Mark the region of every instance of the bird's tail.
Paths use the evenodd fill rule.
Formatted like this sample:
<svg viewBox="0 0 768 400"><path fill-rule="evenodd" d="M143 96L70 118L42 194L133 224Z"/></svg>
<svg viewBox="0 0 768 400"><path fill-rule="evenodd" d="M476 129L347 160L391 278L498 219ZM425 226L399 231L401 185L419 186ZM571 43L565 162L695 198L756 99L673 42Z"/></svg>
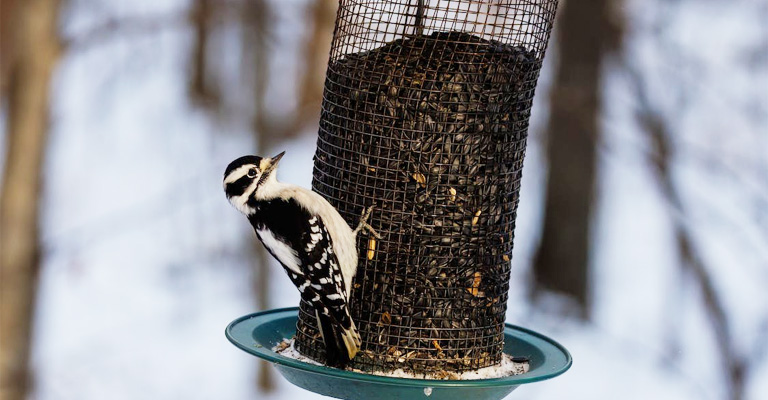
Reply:
<svg viewBox="0 0 768 400"><path fill-rule="evenodd" d="M318 326L324 341L326 349L326 360L328 365L339 368L344 368L355 356L359 350L361 343L361 339L356 327L349 314L349 310L345 308L346 318L346 324L335 321L329 316L316 312Z"/></svg>

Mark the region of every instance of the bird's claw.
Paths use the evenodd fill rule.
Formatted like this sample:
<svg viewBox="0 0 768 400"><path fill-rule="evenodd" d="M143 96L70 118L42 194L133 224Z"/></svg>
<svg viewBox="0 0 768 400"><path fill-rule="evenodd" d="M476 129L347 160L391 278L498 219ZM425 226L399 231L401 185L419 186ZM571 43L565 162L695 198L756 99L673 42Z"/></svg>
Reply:
<svg viewBox="0 0 768 400"><path fill-rule="evenodd" d="M369 233L373 236L378 239L382 239L382 236L375 231L373 227L369 224L367 222L375 206L371 206L366 209L361 217L360 221L358 225L353 232L356 234L363 230L367 231Z"/></svg>

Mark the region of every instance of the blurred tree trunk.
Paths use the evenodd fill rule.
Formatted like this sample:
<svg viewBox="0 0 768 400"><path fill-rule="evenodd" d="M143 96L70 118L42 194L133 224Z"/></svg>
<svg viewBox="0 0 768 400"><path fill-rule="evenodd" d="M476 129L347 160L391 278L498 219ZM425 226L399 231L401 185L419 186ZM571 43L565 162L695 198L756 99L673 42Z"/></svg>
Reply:
<svg viewBox="0 0 768 400"><path fill-rule="evenodd" d="M191 72L188 84L188 91L190 98L198 104L210 106L218 105L220 97L217 89L209 75L207 65L207 59L210 40L210 33L213 21L213 13L215 5L211 5L211 0L195 0L190 14L190 18L194 31L194 40L191 63Z"/></svg>
<svg viewBox="0 0 768 400"><path fill-rule="evenodd" d="M254 108L252 124L257 151L263 156L272 156L282 150L279 145L299 135L308 123L319 118L323 87L336 7L335 0L317 0L309 7L308 22L313 26L302 55L306 67L300 80L302 84L299 88L297 108L288 119L277 119L271 116L270 110L266 107L269 101L267 91L269 82L272 78L269 62L272 54L268 40L273 13L268 2L264 1L247 2L244 14L244 45L248 68L255 72L251 77L253 90ZM258 309L266 309L270 307L270 266L272 259L261 244L254 241L252 252L254 256L254 290L256 294L256 301ZM264 391L271 391L275 387L271 375L271 369L262 364L258 378L258 385Z"/></svg>
<svg viewBox="0 0 768 400"><path fill-rule="evenodd" d="M308 19L313 24L304 49L305 61L305 70L300 88L297 115L303 125L318 120L320 116L323 91L330 51L336 13L338 6L338 0L315 0L309 11Z"/></svg>
<svg viewBox="0 0 768 400"><path fill-rule="evenodd" d="M16 18L16 10L17 0L4 0L0 2L0 98L5 99L9 82L10 69L15 60L15 35L13 22Z"/></svg>
<svg viewBox="0 0 768 400"><path fill-rule="evenodd" d="M252 124L257 150L264 157L272 156L271 152L276 138L270 135L275 132L266 128L266 91L269 78L269 63L267 38L270 27L270 8L266 1L258 0L246 3L246 10L244 14L244 21L246 36L243 41L246 48L245 54L250 55L250 67L256 71L253 76L254 110ZM255 270L253 283L257 309L264 310L270 308L270 258L262 244L254 239L252 249ZM267 363L262 361L257 379L258 387L264 392L270 392L274 390L274 382L271 369Z"/></svg>
<svg viewBox="0 0 768 400"><path fill-rule="evenodd" d="M298 80L300 84L297 95L298 99L296 108L287 115L269 109L268 88L273 77L270 70L270 61L275 53L271 47L281 45L271 34L275 15L273 4L265 0L258 0L230 3L222 3L209 0L194 0L188 17L194 33L194 40L190 55L187 91L192 102L205 108L220 111L220 107L226 105L219 90L221 86L212 64L218 61L209 54L216 44L211 39L222 19L236 15L242 29L242 69L244 86L253 102L253 111L249 117L257 151L261 156L270 156L280 151L280 144L297 136L311 123L319 118L323 87L334 19L337 4L335 0L316 0L309 5L306 17L310 29L300 58L306 66ZM272 259L258 241L254 241L249 251L253 260L254 272L253 286L255 297L256 308L261 310L270 308L270 264ZM274 385L270 369L263 363L257 379L259 390L266 393L274 389ZM235 10L236 14L227 11Z"/></svg>
<svg viewBox="0 0 768 400"><path fill-rule="evenodd" d="M60 46L57 28L59 5L57 0L25 0L18 3L12 20L14 33L11 46L16 49L14 60L9 67L7 96L8 116L6 137L7 145L2 192L0 199L0 373L0 398L7 400L20 400L25 398L31 385L29 366L30 344L40 255L38 232L38 200L40 196L41 174L47 138L50 79L60 53ZM7 20L4 16L4 34Z"/></svg>
<svg viewBox="0 0 768 400"><path fill-rule="evenodd" d="M542 241L536 255L533 272L536 290L549 289L569 296L577 301L581 317L588 318L589 302L589 265L590 229L596 176L597 142L600 136L599 115L601 110L600 97L600 79L603 60L616 48L620 40L620 30L611 25L609 0L571 1L561 2L557 23L558 65L551 97L551 109L547 131L549 169Z"/></svg>

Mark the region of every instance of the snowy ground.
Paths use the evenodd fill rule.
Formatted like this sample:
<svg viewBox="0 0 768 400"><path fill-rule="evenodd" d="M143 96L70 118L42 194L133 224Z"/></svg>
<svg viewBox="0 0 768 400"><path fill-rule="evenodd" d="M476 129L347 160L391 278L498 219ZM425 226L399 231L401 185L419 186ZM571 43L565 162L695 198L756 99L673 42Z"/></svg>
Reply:
<svg viewBox="0 0 768 400"><path fill-rule="evenodd" d="M189 31L171 27L156 34L120 39L69 55L63 60L55 80L51 136L43 199L45 256L41 279L33 361L37 375L34 399L310 399L319 397L279 381L276 392L266 395L255 392L256 361L227 342L222 331L230 320L254 310L245 244L254 238L246 221L227 204L221 189L221 175L228 161L254 150L244 124L222 124L187 104L184 77ZM545 116L549 70L545 70L539 90L525 172L516 239L508 320L554 337L573 353L574 368L557 379L520 388L510 398L545 399L722 399L725 391L707 320L698 304L698 295L678 269L665 207L643 158L643 141L627 114L632 101L618 76L608 77L605 93L611 100L603 122L609 131L601 164L599 211L595 232L594 288L595 323L584 324L548 311L557 307L558 299L546 299L534 309L525 301L525 281L539 234L542 201L541 144L536 135ZM719 289L727 293L728 311L746 352L750 344L767 339L754 336L768 314L765 263L768 256L746 205L731 187L739 183L700 169L683 154L678 178L686 188L704 242L716 267ZM681 24L683 43L702 24L745 35L765 27L751 11L768 9L756 1L743 1L735 11L724 2L681 2L689 26ZM81 32L104 15L175 12L187 5L178 1L111 2L94 8L76 1L66 32ZM712 94L723 81L700 83L699 120L683 120L683 140L720 144L727 121L715 112L723 107ZM310 134L287 145L280 179L309 186L315 138ZM724 149L735 153L748 149L745 164L766 163L768 136L739 125ZM296 306L299 296L282 274L274 273L274 307ZM750 376L746 399L757 400L768 391L768 364L763 360ZM768 82L765 60L755 82L735 82L750 93L736 91L729 95L761 99L751 91ZM707 214L712 208L740 220L744 240L734 239L720 217ZM727 76L729 66L714 56L707 77ZM721 33L710 40L725 52L730 39ZM767 189L759 175L746 174L758 191ZM715 206L707 208L694 202L709 197ZM755 206L757 217L767 221L766 210Z"/></svg>

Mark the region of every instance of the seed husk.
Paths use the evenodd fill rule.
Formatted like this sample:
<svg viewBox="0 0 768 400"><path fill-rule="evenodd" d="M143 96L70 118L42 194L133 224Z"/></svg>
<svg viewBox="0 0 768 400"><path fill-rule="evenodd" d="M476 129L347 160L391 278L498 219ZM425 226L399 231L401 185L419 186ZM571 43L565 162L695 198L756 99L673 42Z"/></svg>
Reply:
<svg viewBox="0 0 768 400"><path fill-rule="evenodd" d="M482 274L478 271L477 271L473 274L474 278L472 282L472 286L468 289L469 293L473 295L474 296L478 296L479 292L479 289L478 289L482 279Z"/></svg>
<svg viewBox="0 0 768 400"><path fill-rule="evenodd" d="M479 218L482 212L482 210L477 210L474 215L473 219L472 220L472 224L473 226L477 224L479 220Z"/></svg>
<svg viewBox="0 0 768 400"><path fill-rule="evenodd" d="M375 255L376 245L376 241L375 237L371 237L369 240L368 244L367 257L368 261L373 259Z"/></svg>
<svg viewBox="0 0 768 400"><path fill-rule="evenodd" d="M426 187L426 177L422 174L417 172L412 175L413 178L420 186L425 187Z"/></svg>

